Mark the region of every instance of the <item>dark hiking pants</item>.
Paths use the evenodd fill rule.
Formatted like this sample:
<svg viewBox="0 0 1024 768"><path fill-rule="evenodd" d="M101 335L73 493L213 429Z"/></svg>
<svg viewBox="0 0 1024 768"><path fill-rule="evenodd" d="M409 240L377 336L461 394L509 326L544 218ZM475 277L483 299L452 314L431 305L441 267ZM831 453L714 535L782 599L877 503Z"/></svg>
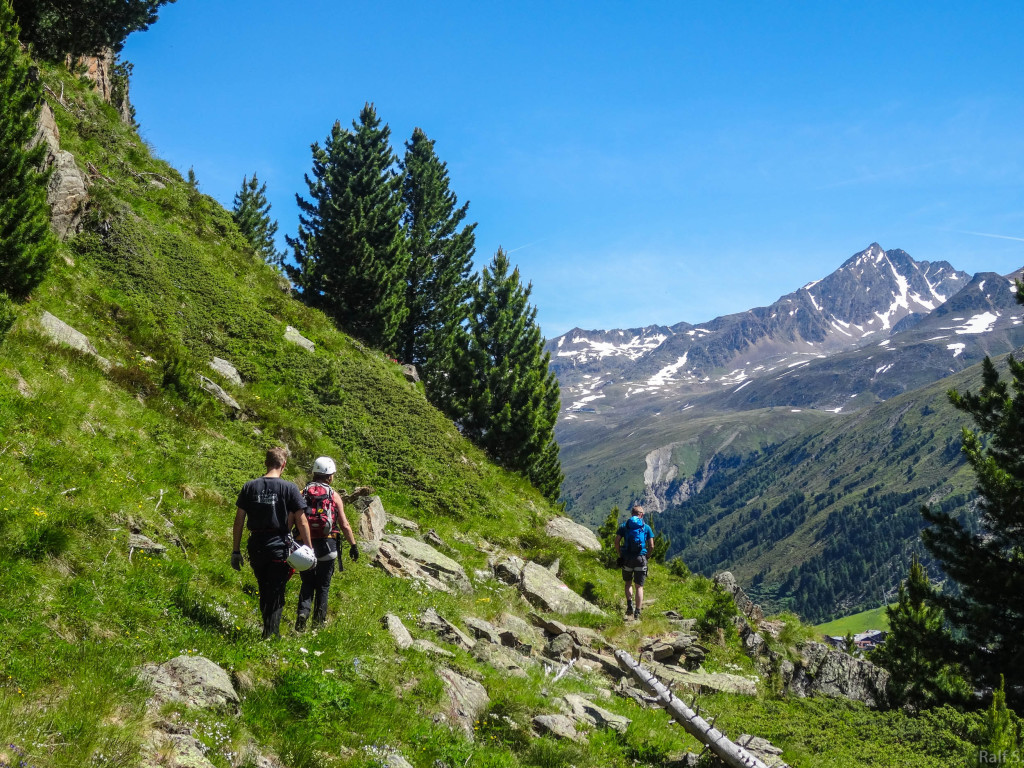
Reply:
<svg viewBox="0 0 1024 768"><path fill-rule="evenodd" d="M335 559L329 559L322 561L318 561L314 568L300 573L301 585L299 596L298 615L300 619L309 617L312 605L312 619L314 624L322 624L326 621L329 590L335 568Z"/></svg>
<svg viewBox="0 0 1024 768"><path fill-rule="evenodd" d="M249 549L250 562L258 584L259 602L263 623L263 640L278 635L284 606L287 584L292 572L291 566L285 561L283 548L261 548L259 549Z"/></svg>

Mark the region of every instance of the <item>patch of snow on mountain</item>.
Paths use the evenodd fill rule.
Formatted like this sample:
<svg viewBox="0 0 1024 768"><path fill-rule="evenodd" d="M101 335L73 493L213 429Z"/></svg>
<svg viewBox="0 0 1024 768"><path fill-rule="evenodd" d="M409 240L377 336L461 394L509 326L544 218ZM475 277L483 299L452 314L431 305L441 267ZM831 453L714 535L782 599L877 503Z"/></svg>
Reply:
<svg viewBox="0 0 1024 768"><path fill-rule="evenodd" d="M942 330L953 330L958 335L987 333L992 330L999 316L991 312L984 312L974 316L963 325L958 327L943 327ZM963 318L953 318L956 320L963 320Z"/></svg>
<svg viewBox="0 0 1024 768"><path fill-rule="evenodd" d="M979 291L983 291L986 282L984 279L979 285Z"/></svg>
<svg viewBox="0 0 1024 768"><path fill-rule="evenodd" d="M740 391L742 389L751 383L752 383L752 380L748 380L742 384L734 390L733 389L733 393Z"/></svg>
<svg viewBox="0 0 1024 768"><path fill-rule="evenodd" d="M849 326L848 324L833 318L831 323L835 329L844 335L852 338L853 335L846 330Z"/></svg>
<svg viewBox="0 0 1024 768"><path fill-rule="evenodd" d="M560 338L559 339L557 343L557 348L561 348L565 340L564 336Z"/></svg>
<svg viewBox="0 0 1024 768"><path fill-rule="evenodd" d="M685 411L690 409L694 407L694 405L690 404L688 404L684 406L682 410Z"/></svg>
<svg viewBox="0 0 1024 768"><path fill-rule="evenodd" d="M798 367L808 365L810 361L808 360L804 360L788 364L786 368L791 369Z"/></svg>
<svg viewBox="0 0 1024 768"><path fill-rule="evenodd" d="M687 331L687 335L692 337L699 333L700 334L709 334L713 332L708 329L702 328L695 328Z"/></svg>
<svg viewBox="0 0 1024 768"><path fill-rule="evenodd" d="M578 363L585 363L593 359L601 359L612 356L624 356L634 361L638 359L664 342L668 338L663 334L657 334L650 336L641 335L633 337L622 344L592 340L584 336L577 335L570 340L573 345L587 345L573 350L558 350L557 357L573 357Z"/></svg>
<svg viewBox="0 0 1024 768"><path fill-rule="evenodd" d="M720 382L725 386L742 383L748 379L745 369L735 369L728 374L720 378Z"/></svg>
<svg viewBox="0 0 1024 768"><path fill-rule="evenodd" d="M595 400L604 398L607 396L603 393L586 396L574 401L566 410L569 412L577 412L583 410L587 404Z"/></svg>
<svg viewBox="0 0 1024 768"><path fill-rule="evenodd" d="M926 341L939 340L943 340L948 338L948 336L946 335L942 335L938 336L928 338Z"/></svg>
<svg viewBox="0 0 1024 768"><path fill-rule="evenodd" d="M921 306L930 311L934 310L936 305L933 301L924 299L918 293L910 294L910 298L916 303Z"/></svg>
<svg viewBox="0 0 1024 768"><path fill-rule="evenodd" d="M878 343L879 348L880 347L884 347L890 344L891 343L891 339L886 339Z"/></svg>
<svg viewBox="0 0 1024 768"><path fill-rule="evenodd" d="M820 312L822 311L822 307L818 304L813 295L810 291L805 288L805 289L810 300L815 309Z"/></svg>
<svg viewBox="0 0 1024 768"><path fill-rule="evenodd" d="M894 364L890 363L880 367L875 370L875 377L882 373L886 372L892 368Z"/></svg>
<svg viewBox="0 0 1024 768"><path fill-rule="evenodd" d="M791 413L798 413L802 412L802 409L791 409Z"/></svg>
<svg viewBox="0 0 1024 768"><path fill-rule="evenodd" d="M665 367L649 378L647 382L648 386L663 386L671 382L674 375L687 363L688 351L678 358L676 362Z"/></svg>
<svg viewBox="0 0 1024 768"><path fill-rule="evenodd" d="M960 355L964 350L966 346L964 343L955 343L949 344L946 348L953 351L953 356L954 358Z"/></svg>
<svg viewBox="0 0 1024 768"><path fill-rule="evenodd" d="M832 409L822 409L827 412L831 412L837 414L841 412L843 408L843 406L839 406L839 407Z"/></svg>

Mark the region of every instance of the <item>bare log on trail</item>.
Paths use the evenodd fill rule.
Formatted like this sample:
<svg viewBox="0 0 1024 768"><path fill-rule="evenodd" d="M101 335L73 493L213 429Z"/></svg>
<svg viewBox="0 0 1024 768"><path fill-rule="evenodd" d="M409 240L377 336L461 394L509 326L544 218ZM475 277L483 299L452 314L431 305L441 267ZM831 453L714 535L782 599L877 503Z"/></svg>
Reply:
<svg viewBox="0 0 1024 768"><path fill-rule="evenodd" d="M648 670L636 661L625 651L617 650L614 657L630 671L632 675L652 693L658 697L660 703L687 732L702 743L729 768L768 768L765 763L730 740L681 701Z"/></svg>

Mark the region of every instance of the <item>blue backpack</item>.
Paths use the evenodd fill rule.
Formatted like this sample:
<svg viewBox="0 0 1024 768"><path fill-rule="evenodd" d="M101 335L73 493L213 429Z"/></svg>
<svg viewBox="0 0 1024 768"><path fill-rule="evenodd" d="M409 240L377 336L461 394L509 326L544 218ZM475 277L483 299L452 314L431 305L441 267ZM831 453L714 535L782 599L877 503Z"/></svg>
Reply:
<svg viewBox="0 0 1024 768"><path fill-rule="evenodd" d="M625 534L624 538L625 546L624 551L627 556L635 557L646 555L646 537L645 535L646 525L643 520L636 516L632 516L625 522Z"/></svg>

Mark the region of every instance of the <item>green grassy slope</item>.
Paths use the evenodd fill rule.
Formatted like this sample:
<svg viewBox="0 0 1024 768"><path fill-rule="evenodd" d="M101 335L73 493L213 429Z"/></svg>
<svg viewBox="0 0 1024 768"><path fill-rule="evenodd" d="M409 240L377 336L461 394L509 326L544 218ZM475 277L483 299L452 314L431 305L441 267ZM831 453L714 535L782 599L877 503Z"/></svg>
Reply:
<svg viewBox="0 0 1024 768"><path fill-rule="evenodd" d="M890 628L885 606L864 611L815 626L815 629L823 635L844 636L848 633L856 634L873 629L886 631Z"/></svg>
<svg viewBox="0 0 1024 768"><path fill-rule="evenodd" d="M960 451L960 429L969 422L947 402L946 389L977 389L981 382L978 365L939 382L836 420L777 445L756 460L719 473L697 499L667 512L662 519L673 539L673 547L691 567L704 573L729 567L767 605L794 609L804 617L818 621L877 605L883 594L891 599L915 551L930 563L920 544L920 506L928 504L967 513L974 483Z"/></svg>
<svg viewBox="0 0 1024 768"><path fill-rule="evenodd" d="M587 620L621 647L635 650L645 635L669 629L657 611L671 609L700 618L712 603L709 582L701 578L678 579L656 565L647 591L654 604L640 627L619 619L621 579L590 556L543 535L543 522L554 512L524 480L495 467L436 412L390 360L340 334L323 316L288 298L277 275L248 252L223 208L190 187L68 72L43 67L43 78L68 104L55 107L65 147L94 169L86 231L72 241L0 347L0 701L0 746L0 766L135 766L152 720L135 669L182 654L201 654L230 670L244 697L239 717L167 707L160 717L177 719L208 746L207 758L218 768L253 764L245 749L252 743L277 753L288 767L381 766L387 749L400 750L416 767L662 765L671 754L698 746L658 713L613 697L602 705L635 720L626 736L594 732L586 746L532 738L527 729L531 715L554 711L553 697L569 691L595 692L602 680L571 675L554 684L538 666L526 680L510 679L459 650L448 664L484 683L492 700L474 743L445 725L443 693L433 660L416 651L398 653L379 621L386 611L399 614L418 637L414 618L428 606L451 618L527 611L516 591L481 578L465 596L431 592L359 562L336 578L328 626L316 633L260 643L253 576L228 567L234 495L242 482L258 473L265 446L285 441L294 453L286 477L301 482L313 456L326 453L339 459L341 485L372 484L389 511L435 529L470 575L488 565L482 540L547 564L560 560L562 580L609 611L607 617ZM715 698L708 710L729 717L729 728L761 731L790 753L795 767L847 764L918 766L963 764L971 750L967 726L826 701L809 704L778 699L768 689L757 699ZM85 332L114 367L105 372L92 358L49 343L38 330L45 310ZM246 379L244 388L221 381L243 408L234 414L195 385L213 355L229 359ZM707 669L752 671L735 640L713 647ZM164 557L148 557L127 547L133 529L168 547ZM286 324L294 326L317 344L315 354L282 341ZM932 736L893 748L896 731ZM296 584L291 584L286 619L294 615Z"/></svg>

